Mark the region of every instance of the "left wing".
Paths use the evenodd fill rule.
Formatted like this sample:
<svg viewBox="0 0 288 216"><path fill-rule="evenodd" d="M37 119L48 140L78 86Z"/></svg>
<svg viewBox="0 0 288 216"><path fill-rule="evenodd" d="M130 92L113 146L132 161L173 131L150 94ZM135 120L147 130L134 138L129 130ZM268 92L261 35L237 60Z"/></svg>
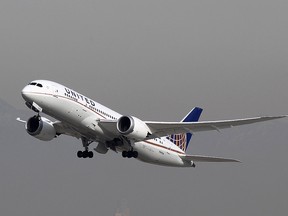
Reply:
<svg viewBox="0 0 288 216"><path fill-rule="evenodd" d="M229 128L242 125L249 124L277 119L283 118L288 116L278 116L272 117L266 116L268 117L259 117L242 119L228 120L212 121L190 122L159 122L147 121L145 122L149 128L153 131L153 135L157 137L160 137L173 134L184 133L190 132L191 133L202 131L208 131L215 130L219 131L222 129Z"/></svg>
<svg viewBox="0 0 288 216"><path fill-rule="evenodd" d="M166 136L173 134L185 133L189 132L191 133L203 131L209 131L214 130L218 131L222 129L248 124L267 121L286 117L288 116L278 116L272 117L270 116L240 119L228 120L212 121L190 122L166 122L144 121L144 122L150 129L152 133L144 139L137 141L141 141L148 140L154 138ZM102 128L108 132L113 136L117 137L121 136L117 129L117 121L113 120L99 120L98 125Z"/></svg>

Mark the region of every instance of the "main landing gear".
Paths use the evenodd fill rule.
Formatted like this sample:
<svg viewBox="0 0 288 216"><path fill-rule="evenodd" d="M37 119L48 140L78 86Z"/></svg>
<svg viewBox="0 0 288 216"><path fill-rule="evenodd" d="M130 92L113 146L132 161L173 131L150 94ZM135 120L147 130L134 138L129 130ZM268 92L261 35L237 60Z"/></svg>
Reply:
<svg viewBox="0 0 288 216"><path fill-rule="evenodd" d="M78 151L77 154L78 158L93 158L94 154L92 151L88 151L84 150L86 151Z"/></svg>
<svg viewBox="0 0 288 216"><path fill-rule="evenodd" d="M133 158L131 157L136 158L138 157L138 152L136 151L130 150L132 151L123 151L122 153L122 157L125 158Z"/></svg>
<svg viewBox="0 0 288 216"><path fill-rule="evenodd" d="M77 153L77 157L80 158L93 158L94 154L91 150L90 152L88 146L94 141L89 141L87 138L83 137L81 138L83 146L85 149L85 151L78 151Z"/></svg>

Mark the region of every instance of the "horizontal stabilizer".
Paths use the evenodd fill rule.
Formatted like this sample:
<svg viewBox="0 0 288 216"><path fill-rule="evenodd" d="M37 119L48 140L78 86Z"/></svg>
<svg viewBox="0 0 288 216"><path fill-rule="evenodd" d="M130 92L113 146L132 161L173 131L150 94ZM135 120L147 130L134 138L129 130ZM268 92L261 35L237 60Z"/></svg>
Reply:
<svg viewBox="0 0 288 216"><path fill-rule="evenodd" d="M233 159L217 157L206 156L198 155L179 155L182 160L197 162L240 162L240 161Z"/></svg>

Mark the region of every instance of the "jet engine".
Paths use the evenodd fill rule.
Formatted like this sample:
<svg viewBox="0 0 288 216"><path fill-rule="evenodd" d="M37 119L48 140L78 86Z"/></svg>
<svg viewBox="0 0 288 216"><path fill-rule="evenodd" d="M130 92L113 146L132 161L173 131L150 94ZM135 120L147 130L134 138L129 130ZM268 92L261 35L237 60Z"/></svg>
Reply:
<svg viewBox="0 0 288 216"><path fill-rule="evenodd" d="M145 138L151 134L151 131L148 126L144 122L137 118L132 116L123 116L119 118L117 124L117 129L119 133L126 136L127 137L136 141L144 140Z"/></svg>
<svg viewBox="0 0 288 216"><path fill-rule="evenodd" d="M32 117L28 119L25 126L27 133L36 138L43 141L49 141L56 137L56 130L53 125L53 124L49 119L35 115L35 116Z"/></svg>

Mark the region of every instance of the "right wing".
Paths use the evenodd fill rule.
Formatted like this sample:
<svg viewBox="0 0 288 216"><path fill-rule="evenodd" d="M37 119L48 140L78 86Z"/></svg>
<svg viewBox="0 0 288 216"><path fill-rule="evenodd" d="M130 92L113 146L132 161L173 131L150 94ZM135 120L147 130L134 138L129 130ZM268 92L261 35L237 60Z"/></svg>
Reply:
<svg viewBox="0 0 288 216"><path fill-rule="evenodd" d="M64 123L59 121L55 121L57 122L53 122L53 126L55 127L57 133L60 134L64 134L69 136L76 137L77 139L81 138L82 135L76 130L67 124Z"/></svg>
<svg viewBox="0 0 288 216"><path fill-rule="evenodd" d="M56 122L52 122L52 123L55 128L57 134L63 134L74 137L79 138L77 139L81 138L81 133L80 133L76 130L74 129L70 126L69 125L59 121L54 121ZM28 122L24 120L23 121L20 117L16 118L17 121L21 123L25 124ZM45 117L44 119L46 119Z"/></svg>

